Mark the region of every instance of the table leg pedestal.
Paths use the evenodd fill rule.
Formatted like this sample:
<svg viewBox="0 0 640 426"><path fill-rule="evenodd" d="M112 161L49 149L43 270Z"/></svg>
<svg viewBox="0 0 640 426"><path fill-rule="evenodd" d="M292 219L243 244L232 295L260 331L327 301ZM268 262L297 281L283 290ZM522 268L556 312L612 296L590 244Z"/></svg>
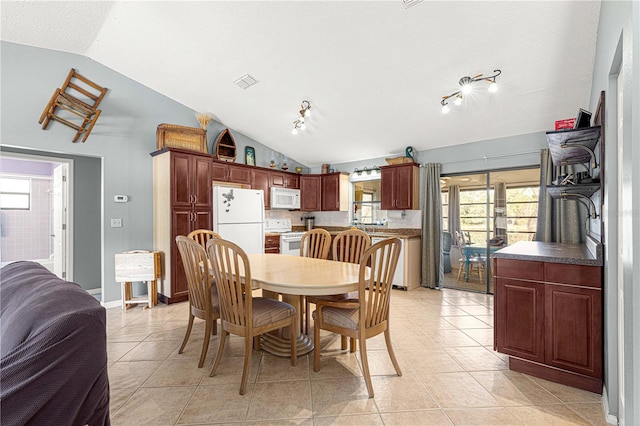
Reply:
<svg viewBox="0 0 640 426"><path fill-rule="evenodd" d="M297 351L298 356L310 353L314 348L312 338L304 334L299 332L299 327L293 331L290 327L285 327L282 331L278 330L268 333L262 335L261 345L264 350L276 356L290 357L290 340L291 336L296 339ZM282 294L282 300L295 307L297 314L301 308L300 296L296 295L290 295ZM279 298L279 294L263 290L263 297L268 297L276 299Z"/></svg>

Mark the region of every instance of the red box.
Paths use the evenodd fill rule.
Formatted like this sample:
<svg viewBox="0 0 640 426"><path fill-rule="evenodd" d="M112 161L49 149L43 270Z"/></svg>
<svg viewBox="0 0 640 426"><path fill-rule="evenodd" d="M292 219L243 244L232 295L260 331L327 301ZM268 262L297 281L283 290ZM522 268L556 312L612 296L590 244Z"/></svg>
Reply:
<svg viewBox="0 0 640 426"><path fill-rule="evenodd" d="M573 129L575 124L576 118L571 118L567 119L559 120L555 121L555 130Z"/></svg>

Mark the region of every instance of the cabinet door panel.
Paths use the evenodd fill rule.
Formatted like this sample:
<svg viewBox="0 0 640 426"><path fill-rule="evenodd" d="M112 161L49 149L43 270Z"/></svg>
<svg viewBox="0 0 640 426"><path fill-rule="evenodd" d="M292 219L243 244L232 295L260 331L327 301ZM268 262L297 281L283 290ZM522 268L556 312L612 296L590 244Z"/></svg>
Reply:
<svg viewBox="0 0 640 426"><path fill-rule="evenodd" d="M191 156L187 154L171 153L171 202L174 207L188 207L192 204L191 190L192 192L190 175L191 165Z"/></svg>
<svg viewBox="0 0 640 426"><path fill-rule="evenodd" d="M381 171L381 210L390 210L394 209L395 199L394 189L395 181L395 170L382 168Z"/></svg>
<svg viewBox="0 0 640 426"><path fill-rule="evenodd" d="M271 186L285 187L285 175L282 173L272 172L270 173L271 181Z"/></svg>
<svg viewBox="0 0 640 426"><path fill-rule="evenodd" d="M212 222L212 218L213 214L211 210L204 210L200 211L194 211L194 221L192 224L192 230L199 229L204 229L213 230Z"/></svg>
<svg viewBox="0 0 640 426"><path fill-rule="evenodd" d="M504 278L512 278L536 281L543 281L544 274L543 271L544 262L529 261L506 259L501 259L496 264L495 272L496 276Z"/></svg>
<svg viewBox="0 0 640 426"><path fill-rule="evenodd" d="M252 170L252 189L262 189L264 193L264 197L265 209L270 209L270 172L261 170Z"/></svg>
<svg viewBox="0 0 640 426"><path fill-rule="evenodd" d="M394 185L395 193L395 209L412 209L413 181L413 167L401 167L396 169L396 173Z"/></svg>
<svg viewBox="0 0 640 426"><path fill-rule="evenodd" d="M597 266L580 265L549 263L544 263L544 269L545 281L548 282L579 285L597 288L601 288L602 284L601 267Z"/></svg>
<svg viewBox="0 0 640 426"><path fill-rule="evenodd" d="M339 211L339 183L339 174L331 174L321 176L321 211Z"/></svg>
<svg viewBox="0 0 640 426"><path fill-rule="evenodd" d="M286 175L285 176L285 187L295 189L299 189L300 187L299 180L299 176L295 175L288 174Z"/></svg>
<svg viewBox="0 0 640 426"><path fill-rule="evenodd" d="M231 182L245 184L251 184L251 169L245 167L241 167L229 165L229 181Z"/></svg>
<svg viewBox="0 0 640 426"><path fill-rule="evenodd" d="M602 330L601 291L567 286L547 284L545 291L545 320L547 341L545 353L546 363L553 366L583 374L599 377L602 373Z"/></svg>
<svg viewBox="0 0 640 426"><path fill-rule="evenodd" d="M212 185L211 170L212 162L210 158L194 156L191 174L193 181L193 187L192 192L194 196L194 204L196 209L203 209L211 206L212 202Z"/></svg>
<svg viewBox="0 0 640 426"><path fill-rule="evenodd" d="M212 180L219 181L228 181L229 167L227 164L217 163L212 163Z"/></svg>
<svg viewBox="0 0 640 426"><path fill-rule="evenodd" d="M171 272L171 298L188 293L188 288L183 263L174 238L179 235L187 235L193 228L193 213L191 209L174 209L172 212L172 218L171 225L172 229L171 252L171 257L173 261Z"/></svg>
<svg viewBox="0 0 640 426"><path fill-rule="evenodd" d="M301 211L321 211L321 180L320 176L301 176L300 180L301 200Z"/></svg>
<svg viewBox="0 0 640 426"><path fill-rule="evenodd" d="M496 309L496 341L498 351L503 353L538 362L544 362L544 312L545 307L544 290L544 284L539 283L498 278L496 282L496 293L495 297Z"/></svg>

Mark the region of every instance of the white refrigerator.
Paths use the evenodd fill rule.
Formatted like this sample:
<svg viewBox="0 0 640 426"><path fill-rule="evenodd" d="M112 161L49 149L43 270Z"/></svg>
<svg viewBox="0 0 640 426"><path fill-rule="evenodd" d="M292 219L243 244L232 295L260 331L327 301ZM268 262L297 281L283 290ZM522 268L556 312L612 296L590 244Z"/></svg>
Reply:
<svg viewBox="0 0 640 426"><path fill-rule="evenodd" d="M265 216L263 190L246 189L215 186L213 190L213 231L219 233L222 238L233 242L241 247L247 254L264 253L264 224Z"/></svg>

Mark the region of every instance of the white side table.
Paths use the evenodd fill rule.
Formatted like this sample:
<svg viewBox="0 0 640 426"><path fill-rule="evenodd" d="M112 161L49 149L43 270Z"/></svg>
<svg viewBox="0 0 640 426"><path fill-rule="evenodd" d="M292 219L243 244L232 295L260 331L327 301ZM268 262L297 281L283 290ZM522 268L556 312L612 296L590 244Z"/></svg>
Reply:
<svg viewBox="0 0 640 426"><path fill-rule="evenodd" d="M125 310L139 303L146 303L148 308L153 308L158 302L158 298L157 279L160 278L162 273L160 252L156 251L152 252L136 250L115 255L115 281L121 283L122 299L122 309ZM146 297L143 296L133 297L132 290L132 282L147 282L148 291Z"/></svg>

